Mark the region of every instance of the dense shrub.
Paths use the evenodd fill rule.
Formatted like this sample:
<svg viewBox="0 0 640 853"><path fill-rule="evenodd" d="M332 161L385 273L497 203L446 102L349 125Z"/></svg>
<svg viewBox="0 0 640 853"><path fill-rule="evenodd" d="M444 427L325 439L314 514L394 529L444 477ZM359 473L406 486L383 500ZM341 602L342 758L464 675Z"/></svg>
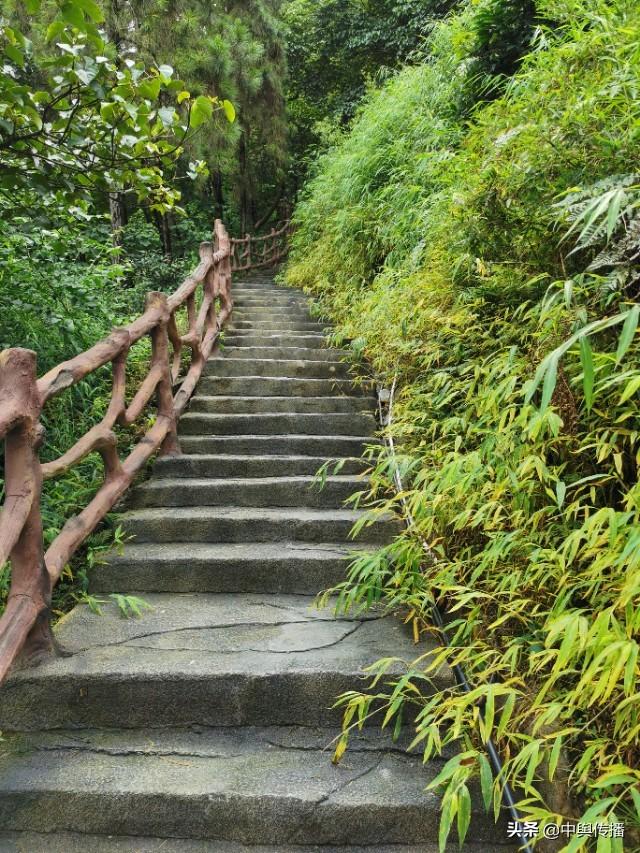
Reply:
<svg viewBox="0 0 640 853"><path fill-rule="evenodd" d="M44 230L41 224L15 217L9 220L0 238L0 348L22 346L37 351L39 375L92 346L117 325L125 324L141 313L148 290L175 290L197 251L168 263L163 257L158 232L137 212L124 231L124 250L115 262L109 227L100 216L83 223L71 217L55 229ZM59 456L106 413L111 393L111 372L107 366L55 398L44 409L42 421L47 433L41 456L45 461ZM92 454L66 474L44 484L42 506L45 548L57 536L66 520L83 509L102 482L102 463L99 454ZM93 536L55 590L54 608L64 611L85 586L87 561L113 540L113 530L105 530ZM132 390L147 371L150 351L147 339L133 347L128 362L128 380ZM138 432L137 426L133 431L121 431L121 453L125 453ZM0 607L8 586L9 568L4 566L0 575ZM145 430L145 418L139 428ZM186 230L185 239L193 235Z"/></svg>
<svg viewBox="0 0 640 853"><path fill-rule="evenodd" d="M526 814L545 822L581 816L583 821L626 821L627 849L640 842L640 703L638 657L640 634L640 506L638 425L640 380L640 337L637 333L640 238L640 178L635 171L640 130L640 18L635 0L539 2L537 15L555 26L538 30L530 51L500 97L469 110L469 91L484 91L468 75L481 16L495 1L470 4L434 31L426 64L406 69L367 99L352 129L319 162L296 216L298 226L286 280L313 293L337 326L336 337L367 355L384 384L397 383L393 426L406 485L405 504L391 494L391 461L386 451L374 452L369 500L373 512L410 510L416 525L389 546L356 560L339 592L341 607L361 607L376 602L407 609L418 630L429 630L431 602L447 603L453 646L477 688L470 694L429 695L424 683L443 660L439 653L407 663L407 677L376 689L386 697L389 724L409 704L418 704L416 739L428 755L460 737L464 751L449 762L436 784L444 784L443 833L456 821L463 832L468 820L468 781L479 774L488 804L491 799L490 774L476 726L478 701L486 703L483 733L498 738ZM565 766L571 801L560 807L543 784ZM345 696L347 726L370 709L370 696ZM598 851L623 849L621 839L599 839ZM566 849L577 850L589 839L574 837Z"/></svg>

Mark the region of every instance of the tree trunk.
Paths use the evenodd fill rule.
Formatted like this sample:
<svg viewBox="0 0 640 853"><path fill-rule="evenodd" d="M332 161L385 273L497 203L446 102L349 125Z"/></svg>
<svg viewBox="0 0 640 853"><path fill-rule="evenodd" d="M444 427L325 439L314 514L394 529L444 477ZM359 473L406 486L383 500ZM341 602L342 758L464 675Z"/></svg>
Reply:
<svg viewBox="0 0 640 853"><path fill-rule="evenodd" d="M244 130L240 138L239 149L240 192L240 230L242 234L248 233L249 228L250 209L248 187L247 161L246 138L246 130Z"/></svg>
<svg viewBox="0 0 640 853"><path fill-rule="evenodd" d="M118 250L114 255L114 262L118 262L120 255L120 249L122 245L122 235L123 229L128 220L125 196L122 192L111 192L109 195L109 205L111 222L112 240L114 245Z"/></svg>
<svg viewBox="0 0 640 853"><path fill-rule="evenodd" d="M171 217L171 213L164 213L161 217L163 251L166 259L171 260L173 256L172 247Z"/></svg>
<svg viewBox="0 0 640 853"><path fill-rule="evenodd" d="M277 193L274 198L273 203L263 217L256 221L254 227L257 231L267 223L280 204L284 189L284 184L281 184Z"/></svg>
<svg viewBox="0 0 640 853"><path fill-rule="evenodd" d="M220 219L224 219L224 207L223 184L222 172L218 169L217 169L212 172L212 178L211 180L214 205L215 218Z"/></svg>

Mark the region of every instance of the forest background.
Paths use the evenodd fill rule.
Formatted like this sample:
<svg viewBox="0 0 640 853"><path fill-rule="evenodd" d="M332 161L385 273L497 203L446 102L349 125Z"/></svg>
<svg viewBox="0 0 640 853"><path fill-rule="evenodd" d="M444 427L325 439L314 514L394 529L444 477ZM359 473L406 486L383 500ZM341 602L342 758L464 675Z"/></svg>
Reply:
<svg viewBox="0 0 640 853"><path fill-rule="evenodd" d="M454 825L463 837L468 827L472 781L477 778L488 809L498 802L502 779L494 779L480 743L491 734L497 739L526 815L541 821L625 822L627 837L566 838L567 851L596 846L598 853L640 849L640 487L638 483L640 215L640 3L636 0L259 0L242 3L183 0L2 0L0 22L0 347L20 345L36 349L41 373L140 312L147 290L175 288L218 215L235 235L267 229L293 212L296 231L285 280L314 294L319 312L336 323L335 340L372 366L381 385L394 389L393 426L405 488L399 499L390 487L393 460L383 448L371 452L371 488L356 499L378 512L410 513L414 524L389 547L357 559L338 592L340 608L382 605L405 612L417 636L430 629L430 607L436 600L449 611L451 642L475 686L471 694L429 695L429 675L441 658L416 659L401 680L387 680L382 660L375 685L387 710L380 722L396 734L407 724L427 757L454 739L463 745L433 785L444 790L441 845ZM45 458L57 456L104 413L109 377L99 375L57 399L47 410ZM90 456L68 476L47 484L43 507L48 541L96 488L101 464ZM113 542L114 530L104 529L66 573L55 600L60 611L83 595L86 568ZM346 715L340 757L351 727L372 711L368 694L344 696ZM141 343L133 354L142 366L149 353Z"/></svg>

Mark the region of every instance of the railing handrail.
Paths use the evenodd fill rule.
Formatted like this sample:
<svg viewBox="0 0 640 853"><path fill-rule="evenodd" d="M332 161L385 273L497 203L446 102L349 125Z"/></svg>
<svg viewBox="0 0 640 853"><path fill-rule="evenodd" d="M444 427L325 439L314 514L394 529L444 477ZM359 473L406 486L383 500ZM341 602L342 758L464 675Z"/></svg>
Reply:
<svg viewBox="0 0 640 853"><path fill-rule="evenodd" d="M243 237L231 239L232 253L235 270L240 271L270 267L278 264L285 258L288 252L288 239L292 232L293 228L291 221L287 220L277 228L272 228L268 234L257 236L247 234ZM252 256L252 248L256 243L260 246L258 257Z"/></svg>
<svg viewBox="0 0 640 853"><path fill-rule="evenodd" d="M231 240L221 220L215 220L213 241L200 244L200 263L171 296L155 291L148 294L144 313L130 324L117 328L92 347L37 377L37 353L17 347L0 352L0 439L5 441L5 501L0 514L0 567L11 561L11 584L5 611L0 619L0 683L5 678L19 655L29 659L55 647L50 625L51 591L71 557L123 494L152 455L180 454L176 422L190 399L207 360L233 308L231 272L275 265L285 256L290 223L262 237ZM38 452L45 433L40 421L43 408L50 399L111 362L112 386L110 403L102 420L88 430L70 449L53 461L41 463ZM42 481L68 471L93 451L101 454L104 466L103 484L79 514L69 519L44 553L41 508ZM147 335L151 337L151 359L148 371L130 403L126 403L126 360L132 345ZM157 402L156 419L124 460L120 459L114 426L132 426L155 395ZM185 306L188 330L181 335L176 320L176 311ZM258 241L264 249L254 263L251 258L251 243ZM188 368L181 376L182 354L185 347L191 350ZM201 285L204 293L198 307L196 292Z"/></svg>

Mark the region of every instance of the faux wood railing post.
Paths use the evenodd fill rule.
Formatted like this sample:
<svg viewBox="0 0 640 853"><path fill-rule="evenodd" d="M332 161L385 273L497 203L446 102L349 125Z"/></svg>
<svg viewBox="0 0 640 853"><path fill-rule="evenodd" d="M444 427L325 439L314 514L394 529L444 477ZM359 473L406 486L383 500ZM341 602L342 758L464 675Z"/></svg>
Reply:
<svg viewBox="0 0 640 853"><path fill-rule="evenodd" d="M35 353L24 349L11 349L0 353L0 440L5 440L5 501L0 513L0 567L11 561L11 586L6 608L0 620L0 683L17 659L33 659L38 653L56 648L49 622L52 589L72 556L129 487L154 453L163 455L180 453L176 421L191 397L217 339L234 306L231 293L232 253L236 249L220 220L215 221L216 252L211 243L201 244L200 263L171 296L156 292L149 293L145 313L126 326L118 328L84 352L60 364L37 380ZM39 419L45 403L111 362L113 378L111 400L105 415L58 458L41 465L38 452L44 433ZM93 451L102 455L105 480L78 515L68 519L43 556L41 505L42 480L63 475ZM130 348L148 334L152 343L151 365L130 403L126 403L126 365ZM115 425L131 427L156 397L157 418L124 460L120 459ZM189 331L181 335L177 323L176 312L185 307ZM182 358L184 346L191 348L190 364L182 377ZM203 301L197 310L197 288L203 287ZM174 383L179 385L174 397Z"/></svg>
<svg viewBox="0 0 640 853"><path fill-rule="evenodd" d="M177 427L173 397L169 349L168 326L170 318L167 296L161 292L153 291L148 293L146 301L146 309L158 308L161 313L160 321L151 331L152 352L150 370L158 369L161 375L156 388L157 400L157 419L166 419L168 426L166 435L159 449L159 456L172 455L177 455L181 453L177 433Z"/></svg>
<svg viewBox="0 0 640 853"><path fill-rule="evenodd" d="M54 647L50 624L51 580L44 563L42 525L40 506L42 475L38 451L45 433L40 423L41 404L37 386L36 353L23 349L11 349L0 355L0 406L4 420L9 418L5 436L5 505L0 541L9 553L0 552L0 566L10 557L12 570L10 591L5 611L0 622L0 681L21 649L25 660Z"/></svg>

